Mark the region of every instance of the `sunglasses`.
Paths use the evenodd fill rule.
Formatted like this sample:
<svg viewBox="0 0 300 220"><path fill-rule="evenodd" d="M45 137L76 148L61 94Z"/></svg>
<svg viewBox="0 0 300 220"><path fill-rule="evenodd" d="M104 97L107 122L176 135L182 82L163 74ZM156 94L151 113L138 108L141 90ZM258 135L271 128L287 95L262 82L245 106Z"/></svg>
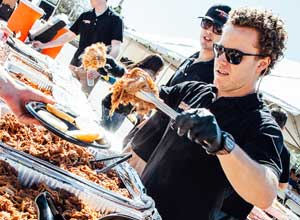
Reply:
<svg viewBox="0 0 300 220"><path fill-rule="evenodd" d="M213 27L213 33L217 35L221 35L222 33L222 28L223 26L219 24L215 23L212 21L206 18L203 18L201 22L201 27L206 30L207 30L211 27Z"/></svg>
<svg viewBox="0 0 300 220"><path fill-rule="evenodd" d="M252 56L265 57L268 55L260 54L255 54L245 53L236 49L226 48L224 46L217 44L213 44L214 53L217 58L223 54L224 52L225 54L226 60L231 64L237 65L241 63L243 56Z"/></svg>

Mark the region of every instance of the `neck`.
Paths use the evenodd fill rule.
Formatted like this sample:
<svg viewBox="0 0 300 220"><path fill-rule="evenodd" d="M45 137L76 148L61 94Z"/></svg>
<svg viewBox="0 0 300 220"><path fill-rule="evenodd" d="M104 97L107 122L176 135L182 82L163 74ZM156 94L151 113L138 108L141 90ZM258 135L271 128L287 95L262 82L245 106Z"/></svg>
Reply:
<svg viewBox="0 0 300 220"><path fill-rule="evenodd" d="M102 3L104 4L99 5L96 7L95 8L95 12L99 14L100 12L100 14L104 12L105 12L108 7L106 3Z"/></svg>
<svg viewBox="0 0 300 220"><path fill-rule="evenodd" d="M241 97L251 94L255 93L255 89L254 87L252 88L247 89L243 88L237 89L230 91L226 91L218 90L217 94L217 98L224 97Z"/></svg>
<svg viewBox="0 0 300 220"><path fill-rule="evenodd" d="M199 55L199 56L196 60L196 62L207 62L212 60L213 58L214 60L214 54L212 50L205 49L201 49Z"/></svg>

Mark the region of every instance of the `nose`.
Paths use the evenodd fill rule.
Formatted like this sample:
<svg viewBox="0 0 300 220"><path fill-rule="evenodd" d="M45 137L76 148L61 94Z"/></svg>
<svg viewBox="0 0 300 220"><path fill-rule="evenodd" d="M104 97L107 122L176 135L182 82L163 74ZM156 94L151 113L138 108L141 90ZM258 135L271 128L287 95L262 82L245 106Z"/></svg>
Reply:
<svg viewBox="0 0 300 220"><path fill-rule="evenodd" d="M213 33L213 26L212 26L207 29L205 29L206 33L211 34Z"/></svg>
<svg viewBox="0 0 300 220"><path fill-rule="evenodd" d="M217 57L216 55L215 59L215 63L216 62L220 65L224 65L228 64L225 54L225 52L222 53L222 54Z"/></svg>

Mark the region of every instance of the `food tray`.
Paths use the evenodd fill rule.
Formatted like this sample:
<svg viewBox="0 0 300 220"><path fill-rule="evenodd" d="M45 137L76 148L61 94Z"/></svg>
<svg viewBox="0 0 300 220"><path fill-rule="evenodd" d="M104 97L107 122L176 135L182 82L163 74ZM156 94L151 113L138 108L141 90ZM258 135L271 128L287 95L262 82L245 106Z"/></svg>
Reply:
<svg viewBox="0 0 300 220"><path fill-rule="evenodd" d="M35 184L43 182L51 188L53 189L58 188L66 190L72 193L84 202L91 208L102 213L119 213L123 215L131 216L132 219L141 220L157 220L161 219L155 208L151 206L148 209L140 210L134 208L129 205L124 205L115 195L105 192L100 187L100 190L90 186L83 181L58 168L31 156L13 149L2 143L0 143L0 160L3 160L7 162L17 170L18 174L18 179L24 187L29 187Z"/></svg>
<svg viewBox="0 0 300 220"><path fill-rule="evenodd" d="M108 140L105 136L103 130L103 137L100 141L96 141L92 142L91 143L82 141L77 139L54 127L37 114L38 111L41 110L47 111L45 104L40 102L30 102L26 104L26 109L38 120L42 123L42 125L46 127L47 129L63 139L75 144L85 147L92 147L97 148L106 149L110 148L110 144ZM63 121L68 127L68 131L74 130L78 130L78 128L73 124L65 120L61 119L59 120Z"/></svg>

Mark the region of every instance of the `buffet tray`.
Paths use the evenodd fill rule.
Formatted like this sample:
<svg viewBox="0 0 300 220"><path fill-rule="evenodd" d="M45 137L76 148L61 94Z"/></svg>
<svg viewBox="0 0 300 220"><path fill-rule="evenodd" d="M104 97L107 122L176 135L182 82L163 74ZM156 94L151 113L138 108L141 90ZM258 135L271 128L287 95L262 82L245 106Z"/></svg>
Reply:
<svg viewBox="0 0 300 220"><path fill-rule="evenodd" d="M134 192L131 199L125 197L114 192L104 189L99 185L60 168L47 162L23 152L16 150L0 141L0 159L3 158L10 163L12 162L16 170L18 171L20 179L23 185L30 186L35 183L44 182L52 188L59 188L67 190L77 196L89 205L94 210L106 213L120 213L131 216L136 219L141 220L157 220L161 219L157 211L154 206L154 201L143 192L138 192L144 187L139 183L137 174L130 174L127 172L136 172L133 170L125 170L126 165L119 165L116 169L122 180L127 179L124 183L130 193ZM91 150L97 155L108 156L103 152L97 151ZM135 175L134 179L130 179ZM131 189L128 189L129 185Z"/></svg>

